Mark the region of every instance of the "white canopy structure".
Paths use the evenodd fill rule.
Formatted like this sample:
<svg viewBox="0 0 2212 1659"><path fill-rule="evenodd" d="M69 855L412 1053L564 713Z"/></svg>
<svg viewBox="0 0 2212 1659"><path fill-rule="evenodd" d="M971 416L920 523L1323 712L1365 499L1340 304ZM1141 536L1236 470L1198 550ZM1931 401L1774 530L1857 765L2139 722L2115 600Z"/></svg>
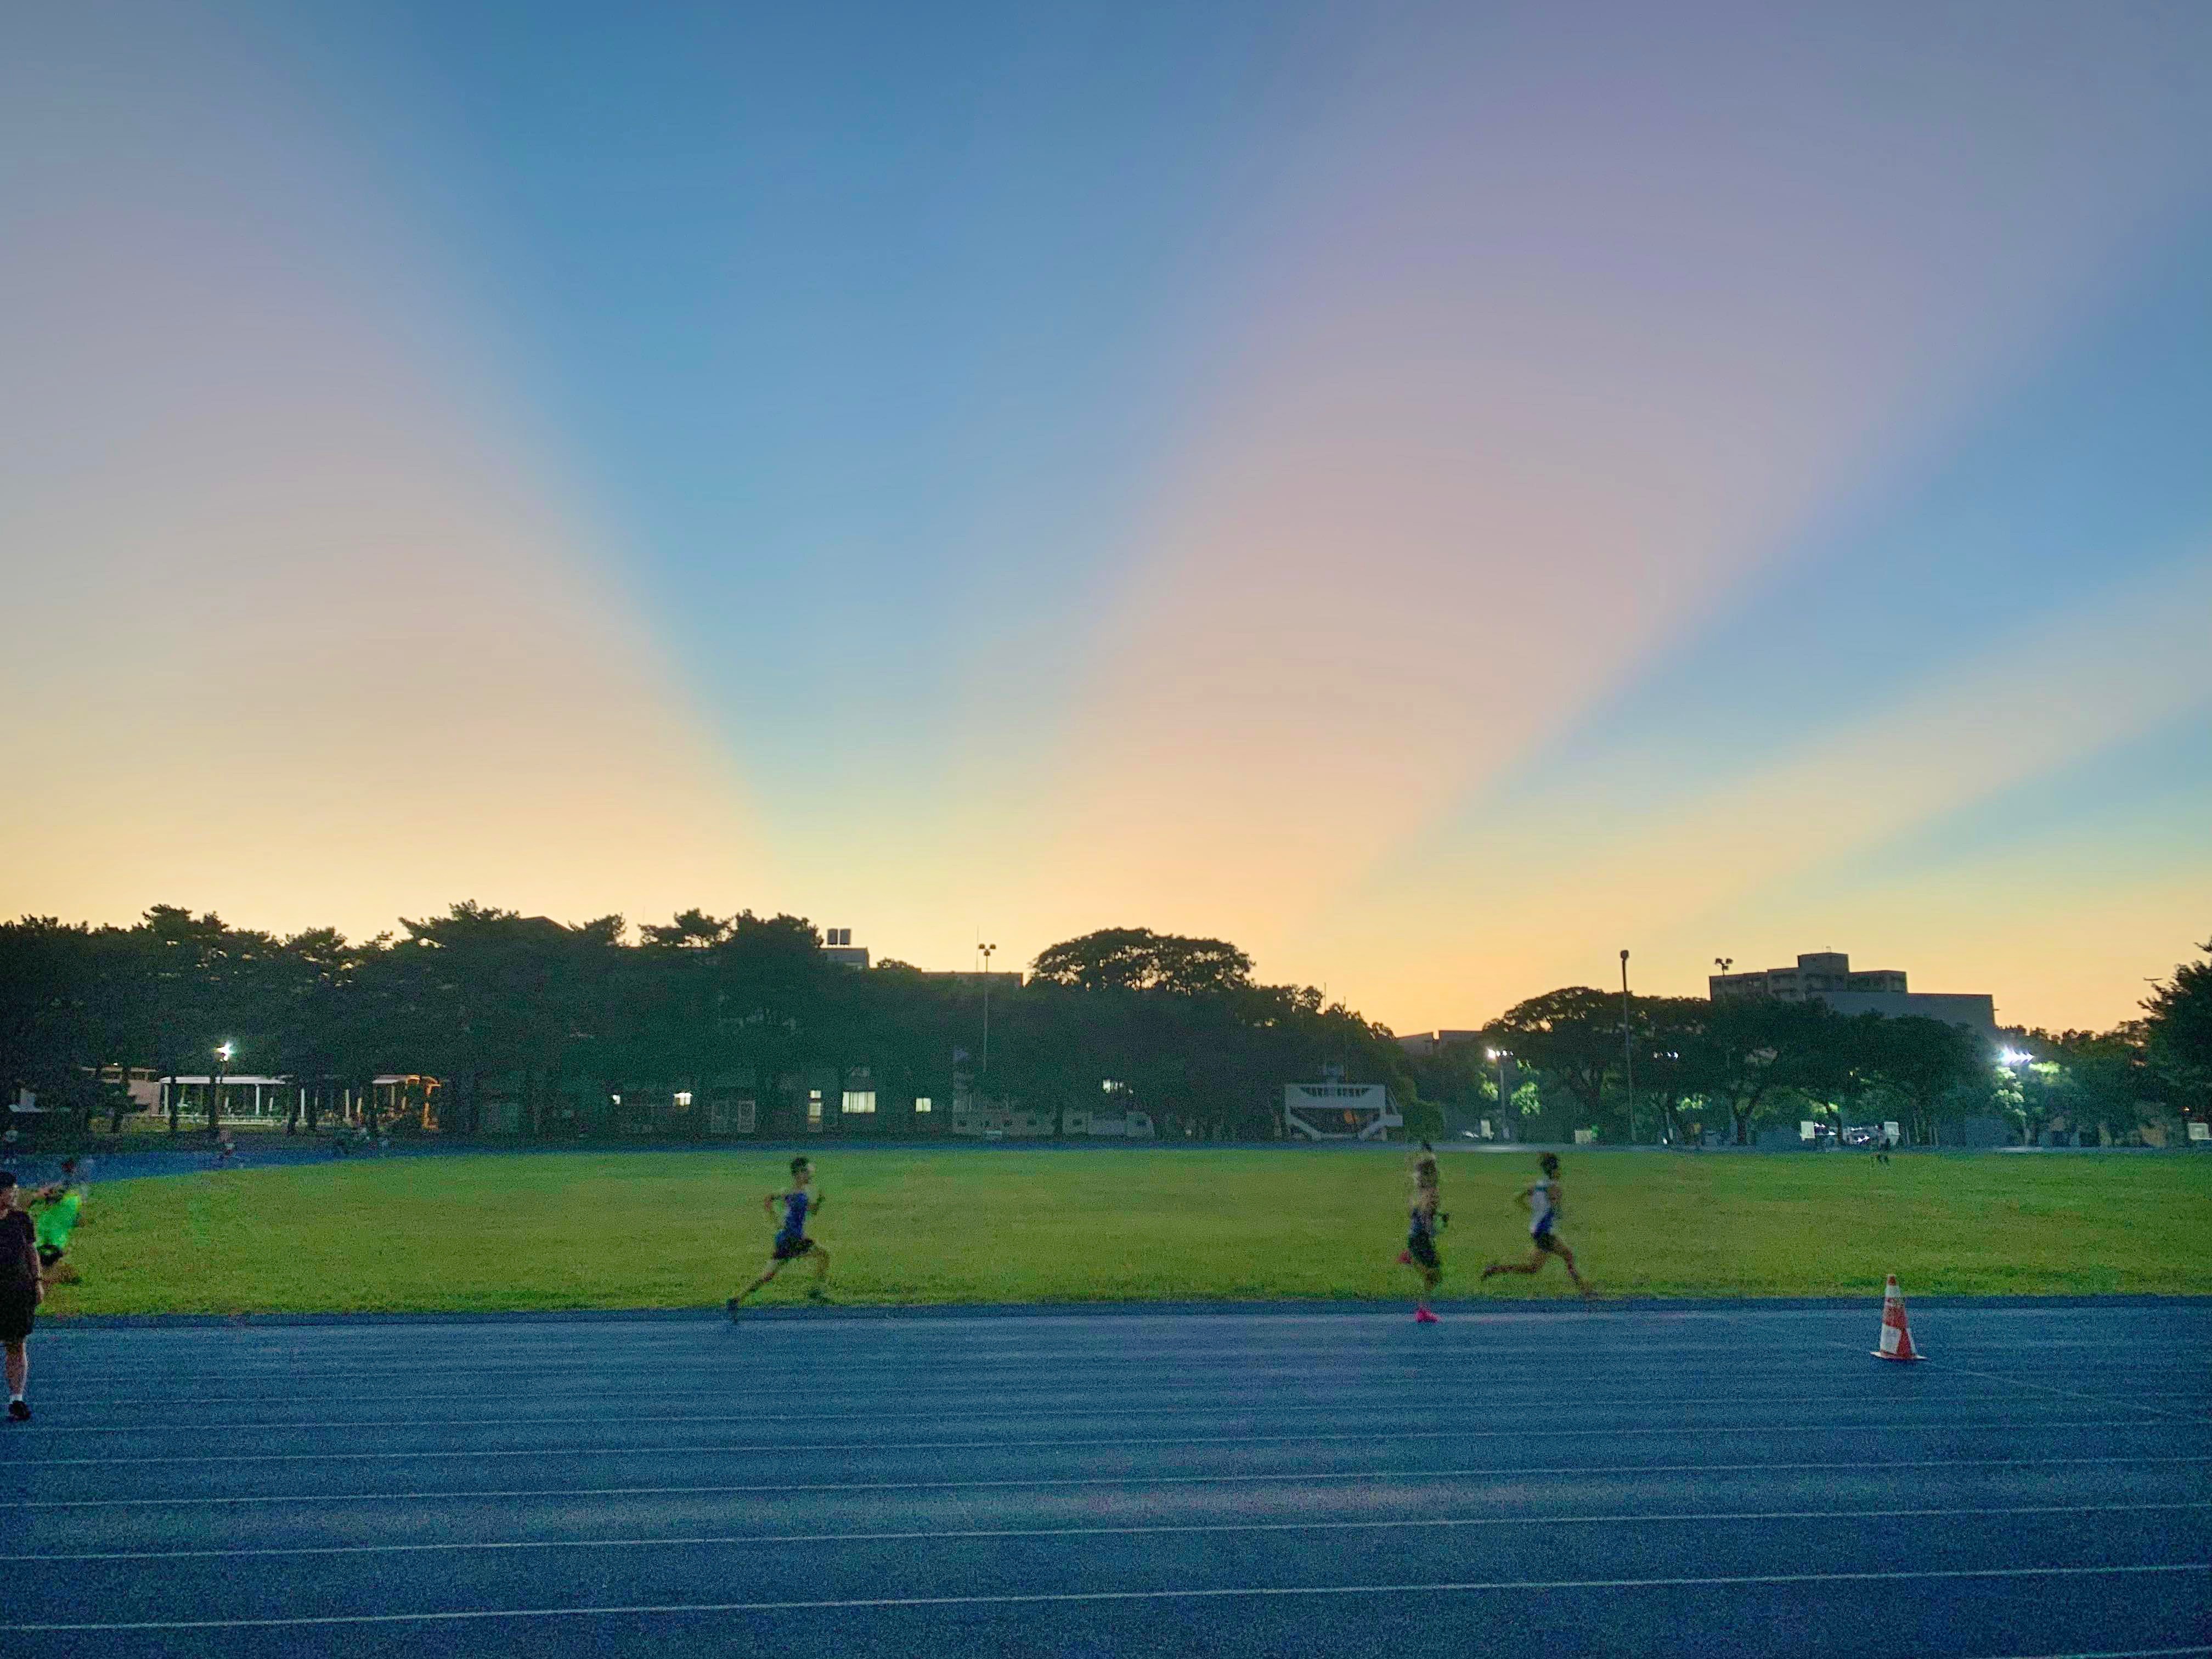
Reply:
<svg viewBox="0 0 2212 1659"><path fill-rule="evenodd" d="M1318 1141L1385 1140L1392 1128L1403 1128L1404 1120L1391 1101L1386 1085L1325 1083L1285 1085L1284 1108L1285 1131L1287 1137Z"/></svg>

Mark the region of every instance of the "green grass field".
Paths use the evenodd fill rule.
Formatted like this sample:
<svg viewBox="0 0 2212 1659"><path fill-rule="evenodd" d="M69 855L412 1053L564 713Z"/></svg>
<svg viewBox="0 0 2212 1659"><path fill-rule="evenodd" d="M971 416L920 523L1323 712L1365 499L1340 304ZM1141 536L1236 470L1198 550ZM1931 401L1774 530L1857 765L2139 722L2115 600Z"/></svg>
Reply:
<svg viewBox="0 0 2212 1659"><path fill-rule="evenodd" d="M770 1233L758 1200L782 1182L786 1155L697 1153L415 1158L106 1182L94 1189L71 1254L83 1278L49 1296L48 1315L679 1307L715 1304L758 1270ZM1565 1236L1602 1291L1617 1296L1761 1296L1871 1293L1894 1271L1909 1293L2212 1292L2212 1157L1904 1157L1884 1167L1863 1156L1599 1155L1568 1155ZM919 1150L840 1156L833 1146L817 1157L825 1211L811 1231L834 1255L833 1291L845 1303L922 1304L1396 1297L1410 1293L1413 1275L1394 1263L1403 1234L1404 1162L1394 1152L1144 1150L1073 1153ZM1528 1157L1444 1152L1445 1297L1504 1300L1571 1294L1563 1272L1476 1283L1483 1260L1525 1253L1525 1218L1512 1196L1533 1175ZM812 1274L802 1263L761 1295L769 1304L797 1300Z"/></svg>

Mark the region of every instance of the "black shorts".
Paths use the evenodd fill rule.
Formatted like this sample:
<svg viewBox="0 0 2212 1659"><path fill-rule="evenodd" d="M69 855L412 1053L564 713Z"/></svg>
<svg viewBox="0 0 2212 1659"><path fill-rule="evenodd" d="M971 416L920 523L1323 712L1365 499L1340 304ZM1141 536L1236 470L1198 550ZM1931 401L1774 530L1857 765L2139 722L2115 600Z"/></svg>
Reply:
<svg viewBox="0 0 2212 1659"><path fill-rule="evenodd" d="M42 1267L50 1267L61 1260L65 1253L63 1249L50 1245L41 1244L37 1247L37 1255Z"/></svg>
<svg viewBox="0 0 2212 1659"><path fill-rule="evenodd" d="M817 1247L811 1237L801 1237L796 1240L787 1240L779 1237L774 1242L773 1260L780 1262L803 1256L813 1251Z"/></svg>
<svg viewBox="0 0 2212 1659"><path fill-rule="evenodd" d="M33 1288L28 1285L16 1286L13 1285L0 1288L0 1342L15 1343L27 1340L34 1325L37 1304Z"/></svg>
<svg viewBox="0 0 2212 1659"><path fill-rule="evenodd" d="M1539 1251L1558 1254L1562 1252L1565 1247L1549 1228L1532 1235L1532 1245Z"/></svg>
<svg viewBox="0 0 2212 1659"><path fill-rule="evenodd" d="M1415 1263L1430 1271L1441 1272L1441 1265L1436 1249L1433 1235L1426 1230L1416 1228L1409 1231L1406 1249Z"/></svg>

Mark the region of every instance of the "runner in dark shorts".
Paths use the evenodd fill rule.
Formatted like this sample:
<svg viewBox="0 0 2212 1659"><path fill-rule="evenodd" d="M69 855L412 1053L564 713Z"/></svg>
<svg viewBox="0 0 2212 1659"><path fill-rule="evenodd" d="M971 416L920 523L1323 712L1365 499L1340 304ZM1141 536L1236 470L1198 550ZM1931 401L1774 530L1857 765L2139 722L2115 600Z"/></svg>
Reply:
<svg viewBox="0 0 2212 1659"><path fill-rule="evenodd" d="M1407 1245L1398 1259L1401 1264L1414 1267L1422 1279L1414 1317L1417 1323L1439 1322L1427 1304L1441 1278L1442 1266L1436 1247L1435 1233L1438 1222L1439 1185L1437 1161L1430 1143L1424 1140L1409 1169L1413 1183Z"/></svg>
<svg viewBox="0 0 2212 1659"><path fill-rule="evenodd" d="M28 1421L32 1413L25 1398L27 1376L27 1340L34 1326L36 1310L44 1296L34 1226L20 1206L22 1194L13 1172L0 1170L0 1351L4 1351L4 1373L9 1396L8 1417L14 1421Z"/></svg>
<svg viewBox="0 0 2212 1659"><path fill-rule="evenodd" d="M792 1186L787 1191L763 1195L763 1206L770 1218L775 1218L779 1204L783 1208L782 1220L773 1243L771 1257L758 1277L725 1304L734 1319L745 1298L773 1280L785 1264L803 1256L811 1256L815 1267L815 1282L807 1293L810 1301L827 1301L825 1285L830 1264L829 1253L805 1234L805 1226L810 1212L819 1213L823 1200L810 1190L812 1176L811 1162L802 1156L791 1160Z"/></svg>
<svg viewBox="0 0 2212 1659"><path fill-rule="evenodd" d="M1586 1300L1593 1297L1595 1292L1579 1273L1571 1250L1556 1235L1555 1229L1562 1214L1564 1195L1557 1155L1547 1152L1539 1159L1544 1179L1522 1190L1517 1200L1532 1211L1530 1228L1531 1254L1526 1263L1490 1263L1482 1270L1482 1279L1501 1273L1534 1274L1540 1270L1548 1257L1558 1257Z"/></svg>

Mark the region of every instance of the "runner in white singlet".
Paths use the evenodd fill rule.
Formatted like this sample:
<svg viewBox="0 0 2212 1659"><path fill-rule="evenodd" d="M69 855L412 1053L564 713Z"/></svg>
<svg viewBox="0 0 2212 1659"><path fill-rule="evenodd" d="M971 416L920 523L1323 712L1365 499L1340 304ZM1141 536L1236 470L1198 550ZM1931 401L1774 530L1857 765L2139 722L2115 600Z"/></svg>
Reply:
<svg viewBox="0 0 2212 1659"><path fill-rule="evenodd" d="M1491 1263L1483 1268L1482 1279L1500 1273L1533 1274L1540 1270L1548 1256L1557 1255L1586 1300L1595 1297L1593 1288L1580 1276L1572 1252L1556 1235L1556 1229L1563 1217L1563 1188L1557 1155L1547 1152L1539 1159L1544 1178L1521 1191L1516 1200L1531 1210L1530 1235L1534 1249L1525 1263Z"/></svg>

